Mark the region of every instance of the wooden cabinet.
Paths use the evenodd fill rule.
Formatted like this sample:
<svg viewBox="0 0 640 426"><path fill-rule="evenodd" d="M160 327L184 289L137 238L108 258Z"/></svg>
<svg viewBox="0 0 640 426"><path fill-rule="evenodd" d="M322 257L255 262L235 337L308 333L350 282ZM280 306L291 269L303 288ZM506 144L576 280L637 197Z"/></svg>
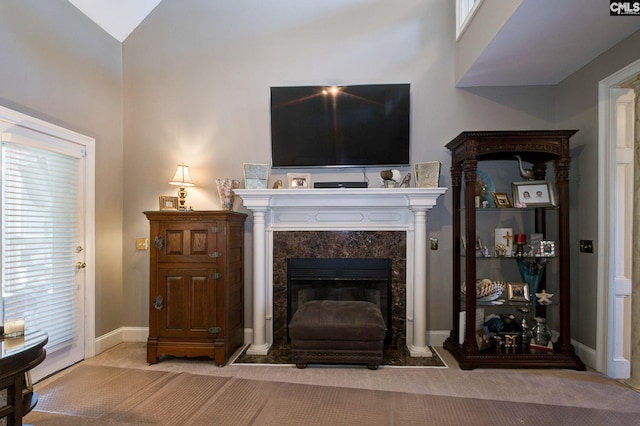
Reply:
<svg viewBox="0 0 640 426"><path fill-rule="evenodd" d="M205 356L215 360L216 365L222 366L243 342L244 326L244 230L245 214L225 211L190 211L184 212L168 211L154 212L144 212L150 222L150 237L152 241L150 257L150 277L149 336L147 344L147 361L155 364L163 354L181 357L198 357Z"/></svg>
<svg viewBox="0 0 640 426"><path fill-rule="evenodd" d="M568 368L584 370L585 366L577 356L570 340L570 305L569 174L570 161L569 140L576 130L548 131L495 131L463 132L446 145L452 154L453 236L453 328L444 345L456 358L462 369L486 368ZM540 306L534 297L528 303L532 311L529 320L534 316L554 318L552 328L556 332L555 341L547 351L532 349L520 335L520 344L514 344L507 351L495 344L501 337L497 334L484 341L487 336L476 324L484 324L488 314L513 315L516 321L522 321L518 303L506 303L502 306L486 304L466 295L476 296L476 280L485 278L480 271L484 268L492 271L495 280L522 282L515 259L476 255L475 242L479 233L492 231L506 224L514 228L514 232L527 232L543 234L543 239L555 242L555 255L547 260L554 266L547 269L538 291L546 288L547 282L554 284L549 292L558 293L553 305ZM556 194L554 207L500 208L483 208L477 204L476 196L480 196L478 162L485 161L515 163L514 155L519 155L525 163L531 164L533 179L537 181L547 180L547 166L552 164L555 178L547 181L554 184ZM510 192L512 182L499 182L495 185L504 193ZM547 226L552 219L554 226Z"/></svg>

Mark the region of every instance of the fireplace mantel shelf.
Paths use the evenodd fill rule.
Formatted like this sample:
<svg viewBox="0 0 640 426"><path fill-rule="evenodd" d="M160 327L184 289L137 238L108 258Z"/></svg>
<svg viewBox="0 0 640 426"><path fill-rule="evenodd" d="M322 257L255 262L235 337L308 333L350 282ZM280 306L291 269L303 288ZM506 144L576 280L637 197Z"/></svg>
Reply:
<svg viewBox="0 0 640 426"><path fill-rule="evenodd" d="M445 192L447 188L438 187L438 188L377 188L303 189L238 189L233 191L243 199L244 205L249 209L265 207L304 206L339 207L363 207L367 208L391 206L426 207L433 207L438 197Z"/></svg>
<svg viewBox="0 0 640 426"><path fill-rule="evenodd" d="M247 353L265 355L273 342L272 304L273 298L273 231L324 230L354 231L359 230L401 230L407 233L407 264L406 291L407 295L406 338L408 348L412 356L432 356L426 342L426 254L426 212L434 207L438 198L447 191L447 187L432 188L354 188L326 189L238 189L233 191L243 200L244 207L253 212L253 330L252 343Z"/></svg>

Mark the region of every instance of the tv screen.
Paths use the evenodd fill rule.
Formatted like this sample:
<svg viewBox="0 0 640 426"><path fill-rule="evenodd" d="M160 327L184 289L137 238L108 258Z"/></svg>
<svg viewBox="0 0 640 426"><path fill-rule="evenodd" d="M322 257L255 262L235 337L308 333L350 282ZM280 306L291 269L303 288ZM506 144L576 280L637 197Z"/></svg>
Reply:
<svg viewBox="0 0 640 426"><path fill-rule="evenodd" d="M410 84L379 84L375 85L279 87L271 87L271 133L272 167L279 168L338 167L401 166L410 164L409 154L410 122Z"/></svg>

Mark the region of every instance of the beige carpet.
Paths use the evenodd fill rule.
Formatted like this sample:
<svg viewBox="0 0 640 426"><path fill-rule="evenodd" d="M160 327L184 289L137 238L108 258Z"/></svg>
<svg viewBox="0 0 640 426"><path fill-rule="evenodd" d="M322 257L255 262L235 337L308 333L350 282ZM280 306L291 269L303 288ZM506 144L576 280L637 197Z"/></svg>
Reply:
<svg viewBox="0 0 640 426"><path fill-rule="evenodd" d="M190 373L82 364L36 388L41 397L35 410L24 421L37 425L141 425L146 424L169 425L278 425L500 425L640 425L640 405L635 404L624 410L601 409L529 402L518 402L330 386L324 386L249 379L227 376L198 375ZM359 370L368 375L368 370Z"/></svg>

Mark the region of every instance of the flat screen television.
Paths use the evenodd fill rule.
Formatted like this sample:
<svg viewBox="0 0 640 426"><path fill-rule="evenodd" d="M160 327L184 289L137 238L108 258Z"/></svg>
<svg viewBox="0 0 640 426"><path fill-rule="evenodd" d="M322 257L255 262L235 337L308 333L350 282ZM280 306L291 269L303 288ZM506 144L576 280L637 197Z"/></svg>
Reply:
<svg viewBox="0 0 640 426"><path fill-rule="evenodd" d="M277 87L271 87L271 143L272 167L278 168L397 166L410 165L410 84L378 84L373 85Z"/></svg>

